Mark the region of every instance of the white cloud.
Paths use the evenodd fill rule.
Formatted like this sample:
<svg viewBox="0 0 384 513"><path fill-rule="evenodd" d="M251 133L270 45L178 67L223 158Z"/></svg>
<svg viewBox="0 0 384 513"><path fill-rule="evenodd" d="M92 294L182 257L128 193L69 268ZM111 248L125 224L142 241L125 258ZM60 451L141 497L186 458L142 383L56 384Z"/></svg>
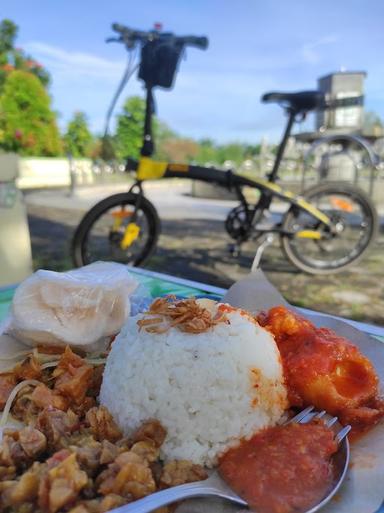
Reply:
<svg viewBox="0 0 384 513"><path fill-rule="evenodd" d="M211 59L207 62L190 58L187 63L182 62L174 90L170 91L156 90L156 97L159 117L180 133L195 137L212 136L220 140L239 139L255 141L265 132L275 138L280 131L283 120L282 112L276 108L259 104L261 94L272 89L295 87L296 76L288 75L279 58L272 64L266 56L255 56L254 59L240 59L234 68ZM38 41L32 41L22 46L42 63L52 75L51 91L55 108L62 113L60 124L63 128L74 111L83 110L88 114L91 127L95 132L103 131L105 114L126 64L123 60L110 60L91 53L67 50ZM120 101L115 113L119 111L119 105L128 95L143 94L141 84L134 76L121 96ZM293 66L292 60L300 60L296 52L290 63L285 63L287 67ZM283 73L285 77L284 81L280 80Z"/></svg>
<svg viewBox="0 0 384 513"><path fill-rule="evenodd" d="M69 75L80 75L97 78L104 78L111 75L115 77L120 75L124 67L124 61L111 61L89 53L79 52L71 52L42 42L32 41L23 46L29 52L38 57L51 72L67 73Z"/></svg>
<svg viewBox="0 0 384 513"><path fill-rule="evenodd" d="M126 60L110 60L91 53L72 51L38 41L32 41L23 44L23 48L43 64L51 75L52 81L50 89L53 99L54 108L60 113L59 123L63 129L74 111L81 110L87 113L89 117L91 129L97 132L103 131L105 114L126 66ZM137 81L133 79L130 83L128 92L123 93L122 98L129 94L141 94Z"/></svg>
<svg viewBox="0 0 384 513"><path fill-rule="evenodd" d="M304 44L301 49L301 54L304 61L310 64L317 64L321 60L321 56L319 51L318 51L321 47L336 43L339 39L336 34L329 34L315 41Z"/></svg>

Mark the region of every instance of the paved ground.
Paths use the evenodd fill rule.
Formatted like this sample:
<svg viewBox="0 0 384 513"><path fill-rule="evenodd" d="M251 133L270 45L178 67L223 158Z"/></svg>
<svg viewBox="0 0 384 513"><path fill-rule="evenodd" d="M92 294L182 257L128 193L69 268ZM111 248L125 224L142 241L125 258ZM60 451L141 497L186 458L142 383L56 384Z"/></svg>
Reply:
<svg viewBox="0 0 384 513"><path fill-rule="evenodd" d="M171 187L150 187L148 195L158 209L162 220L162 233L157 251L145 267L158 271L219 286L227 287L248 273L255 251L255 243L249 243L240 258L236 259L229 255L227 247L229 240L223 226L224 215L234 204L230 201L204 200L192 198L188 194L189 190L184 183ZM352 269L336 275L324 276L313 276L298 272L285 259L277 243L266 250L263 256L261 266L269 278L292 303L368 322L384 325L384 234L382 230L375 245L363 261ZM43 191L26 194L35 268L42 267L59 270L68 269L71 265L69 254L70 241L74 228L85 211L98 200L112 193L124 190L121 186L106 187L80 190L74 198L68 197L65 191Z"/></svg>

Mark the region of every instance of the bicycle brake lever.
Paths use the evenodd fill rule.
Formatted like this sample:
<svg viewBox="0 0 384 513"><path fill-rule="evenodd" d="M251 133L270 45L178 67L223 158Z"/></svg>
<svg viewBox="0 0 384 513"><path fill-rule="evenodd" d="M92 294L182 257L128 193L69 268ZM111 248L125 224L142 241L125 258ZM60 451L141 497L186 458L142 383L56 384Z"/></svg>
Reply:
<svg viewBox="0 0 384 513"><path fill-rule="evenodd" d="M107 38L106 38L105 42L107 43L114 42L122 42L122 38L118 38L111 37Z"/></svg>

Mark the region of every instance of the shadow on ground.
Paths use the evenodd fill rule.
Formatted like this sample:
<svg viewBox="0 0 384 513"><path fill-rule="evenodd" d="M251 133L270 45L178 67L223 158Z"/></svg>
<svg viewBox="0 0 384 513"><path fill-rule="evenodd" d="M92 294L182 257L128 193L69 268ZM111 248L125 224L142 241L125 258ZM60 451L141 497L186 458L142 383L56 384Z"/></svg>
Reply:
<svg viewBox="0 0 384 513"><path fill-rule="evenodd" d="M297 271L284 257L277 242L267 249L263 256L261 266L269 278L291 303L372 323L384 324L384 290L382 286L384 263L384 235L382 231L371 251L361 263L347 271L335 275L323 276L311 276ZM162 231L157 250L148 262L146 268L226 288L249 272L256 248L256 243L248 243L244 246L242 255L238 258L231 257L228 250L229 239L222 222L191 219L179 221L175 220L162 222ZM70 254L70 245L73 232L83 213L79 211L29 205L28 211L34 263L34 267L56 270L69 269L72 265Z"/></svg>

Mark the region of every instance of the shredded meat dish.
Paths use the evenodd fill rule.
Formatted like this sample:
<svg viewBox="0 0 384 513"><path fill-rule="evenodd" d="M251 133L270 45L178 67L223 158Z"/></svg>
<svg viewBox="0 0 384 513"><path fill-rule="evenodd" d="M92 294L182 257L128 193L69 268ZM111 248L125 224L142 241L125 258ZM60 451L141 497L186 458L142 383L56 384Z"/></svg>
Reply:
<svg viewBox="0 0 384 513"><path fill-rule="evenodd" d="M104 360L99 358L98 365L91 364L92 359L82 358L67 347L61 355L56 355L53 362L41 363L47 356L35 351L9 372L0 374L0 406L2 410L9 406L12 417L24 423L25 427L20 430L5 428L0 449L0 511L8 513L102 513L138 499L161 489L206 478L205 469L188 461L171 461L165 464L158 457L167 432L157 420L150 419L142 424L130 438L124 437L107 409L95 403L100 387ZM173 506L162 508L161 513L166 513L173 510ZM15 389L19 386L19 391L12 400Z"/></svg>

